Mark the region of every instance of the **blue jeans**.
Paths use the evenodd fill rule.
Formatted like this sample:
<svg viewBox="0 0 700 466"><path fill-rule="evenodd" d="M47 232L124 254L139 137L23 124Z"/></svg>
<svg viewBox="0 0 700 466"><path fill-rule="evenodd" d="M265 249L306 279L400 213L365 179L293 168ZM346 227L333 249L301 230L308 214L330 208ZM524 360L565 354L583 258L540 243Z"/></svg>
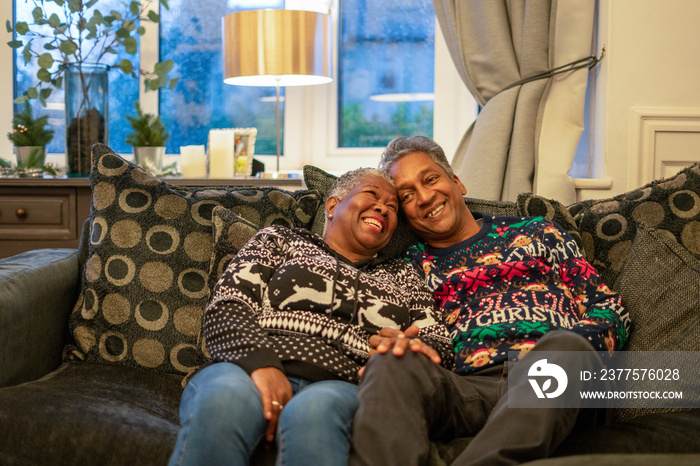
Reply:
<svg viewBox="0 0 700 466"><path fill-rule="evenodd" d="M245 465L256 447L264 438L267 422L264 416L260 392L248 374L236 364L222 362L211 365L197 373L187 385L181 398L180 411L181 428L174 451L170 459L169 465ZM312 464L335 465L347 465L353 417L358 406L356 385L342 381L322 381L313 383L294 377L289 377L294 395L282 410L276 435L278 465L305 465Z"/></svg>

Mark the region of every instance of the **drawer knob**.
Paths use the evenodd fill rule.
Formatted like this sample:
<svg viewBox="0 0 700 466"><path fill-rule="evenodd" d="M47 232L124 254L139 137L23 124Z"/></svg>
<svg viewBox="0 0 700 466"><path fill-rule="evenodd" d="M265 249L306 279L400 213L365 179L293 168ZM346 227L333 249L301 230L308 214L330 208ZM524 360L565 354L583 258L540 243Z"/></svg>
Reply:
<svg viewBox="0 0 700 466"><path fill-rule="evenodd" d="M18 218L23 219L27 217L27 213L25 209L23 208L18 208L15 213L17 217Z"/></svg>

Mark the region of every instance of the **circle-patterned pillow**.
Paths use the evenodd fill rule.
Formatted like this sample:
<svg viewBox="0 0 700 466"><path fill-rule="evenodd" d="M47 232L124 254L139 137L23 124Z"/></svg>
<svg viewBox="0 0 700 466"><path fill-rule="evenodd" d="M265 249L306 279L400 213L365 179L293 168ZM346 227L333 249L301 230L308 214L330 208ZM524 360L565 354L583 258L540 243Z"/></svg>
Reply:
<svg viewBox="0 0 700 466"><path fill-rule="evenodd" d="M626 260L636 234L637 224L641 222L681 244L696 257L700 259L700 163L696 163L669 178L657 180L639 188L612 198L586 204L576 213L587 258L600 272L604 282L611 285L615 282Z"/></svg>
<svg viewBox="0 0 700 466"><path fill-rule="evenodd" d="M202 314L209 300L209 272L213 249L212 212L215 207L222 206L259 225L281 223L301 227L309 227L321 198L315 190L291 192L275 188L223 187L176 187L163 182L134 164L122 158L103 145L93 146L93 166L91 174L92 198L88 255L83 272L80 295L69 321L73 341L64 353L70 358L101 362L120 363L184 374L191 372L205 359L199 338Z"/></svg>

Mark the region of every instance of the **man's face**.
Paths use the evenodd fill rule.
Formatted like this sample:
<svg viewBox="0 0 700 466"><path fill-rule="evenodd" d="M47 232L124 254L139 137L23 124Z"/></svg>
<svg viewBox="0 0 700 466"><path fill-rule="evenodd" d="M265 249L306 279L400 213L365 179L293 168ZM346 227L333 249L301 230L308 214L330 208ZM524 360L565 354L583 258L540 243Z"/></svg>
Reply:
<svg viewBox="0 0 700 466"><path fill-rule="evenodd" d="M422 152L416 152L401 158L393 164L389 172L397 187L400 204L411 226L417 234L434 247L446 247L469 238L467 221L470 216L463 198L467 190L456 175L451 176L427 154Z"/></svg>

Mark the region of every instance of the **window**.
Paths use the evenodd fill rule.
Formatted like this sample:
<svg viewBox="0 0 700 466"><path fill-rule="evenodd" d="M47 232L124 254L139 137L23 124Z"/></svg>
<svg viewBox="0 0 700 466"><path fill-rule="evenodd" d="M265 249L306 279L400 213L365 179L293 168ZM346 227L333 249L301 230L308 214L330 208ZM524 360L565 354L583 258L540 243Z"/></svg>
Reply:
<svg viewBox="0 0 700 466"><path fill-rule="evenodd" d="M284 8L284 0L241 0L237 1L210 0L203 9L201 3L188 0L169 0L169 10L161 9L160 46L160 56L173 59L175 63L173 75L181 78L174 90L161 90L159 110L162 119L171 134L167 149L167 153L179 153L179 146L206 143L209 130L215 128L254 127L258 129L255 150L256 154L274 154L276 150L275 89L270 87L253 87L228 85L223 83L221 44L221 20L225 15L238 11L268 8ZM281 102L281 129L283 125L284 106ZM282 131L281 142L283 146L284 136ZM281 96L285 95L282 87Z"/></svg>
<svg viewBox="0 0 700 466"><path fill-rule="evenodd" d="M384 147L394 137L418 134L432 137L433 119L435 40L435 15L432 0L342 0L340 4L338 62L338 143L339 147Z"/></svg>
<svg viewBox="0 0 700 466"><path fill-rule="evenodd" d="M109 72L109 144L116 152L131 153L131 147L126 144L125 139L131 128L125 117L128 114L135 114L134 102L139 99L139 84L137 80L125 74L119 70ZM34 113L49 113L49 123L54 131L54 138L46 149L51 153L63 153L65 149L65 107L63 90L53 89L51 96L47 100L47 106L44 110L36 99L31 101ZM33 84L37 83L36 74L39 69L35 60L26 65L20 50L15 55L14 98L19 97ZM15 15L16 21L32 22L32 11L35 7L34 2L15 1ZM118 0L102 0L100 3L105 10L122 8L122 2ZM114 55L111 61L104 63L113 64L128 56L124 51L122 55ZM47 10L54 9L60 15L60 6L47 2L43 5ZM44 44L38 40L33 40L32 50L42 50ZM138 66L138 57L130 56L134 66ZM21 110L20 105L15 105L15 113Z"/></svg>
<svg viewBox="0 0 700 466"><path fill-rule="evenodd" d="M140 45L142 68L151 69L158 56L175 60L172 76L181 78L175 89L144 93L136 80L116 70L110 73L109 145L119 153L130 154L132 149L124 142L131 129L125 115L136 114L132 103L139 100L146 112L160 114L171 135L167 149L167 154L177 154L181 145L206 144L209 129L224 127L254 127L258 129L255 154L275 154L275 88L224 85L222 80L221 49L221 18L228 13L245 9L272 8L301 8L332 12L334 40L334 84L283 89L283 146L290 157L283 157L283 169L299 169L304 163L313 163L323 168L341 170L376 164L377 149L399 134L422 134L437 138L448 153L457 145L472 116L468 94L456 73L444 46L442 62L437 52L434 10L430 0L214 0L208 1L169 0L169 10L160 9L161 21L157 32L151 26ZM56 136L48 151L57 155L64 152L64 108L62 91L54 90L47 108ZM37 72L25 65L20 53L15 55L14 96L21 95ZM17 19L31 17L33 3L14 0ZM434 90L434 66L440 67L441 89ZM121 0L100 0L99 7L110 1L117 8ZM39 109L39 102L31 101Z"/></svg>

